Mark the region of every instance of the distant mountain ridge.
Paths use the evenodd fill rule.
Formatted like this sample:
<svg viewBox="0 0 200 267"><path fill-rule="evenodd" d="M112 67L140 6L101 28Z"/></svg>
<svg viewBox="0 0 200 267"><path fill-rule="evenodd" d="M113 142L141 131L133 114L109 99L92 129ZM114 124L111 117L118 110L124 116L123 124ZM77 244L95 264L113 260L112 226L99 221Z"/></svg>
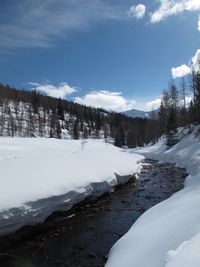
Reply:
<svg viewBox="0 0 200 267"><path fill-rule="evenodd" d="M132 110L129 110L122 113L129 117L134 118L140 118L147 119L151 119L153 114L152 115L152 111L145 111L134 109L130 109ZM159 109L157 109L153 111L154 113L155 118L156 118L157 120L158 116Z"/></svg>

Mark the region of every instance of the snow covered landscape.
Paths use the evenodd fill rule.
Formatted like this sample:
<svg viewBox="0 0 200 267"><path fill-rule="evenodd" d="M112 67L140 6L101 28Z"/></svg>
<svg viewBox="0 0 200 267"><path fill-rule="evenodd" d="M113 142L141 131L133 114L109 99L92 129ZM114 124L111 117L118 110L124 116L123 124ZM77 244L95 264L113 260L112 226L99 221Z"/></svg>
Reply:
<svg viewBox="0 0 200 267"><path fill-rule="evenodd" d="M165 162L175 163L179 166L187 169L189 175L186 180L184 189L175 194L170 198L148 210L137 220L127 234L120 239L111 250L106 267L136 266L146 267L150 266L161 267L199 267L200 261L200 222L199 202L200 198L200 169L199 165L200 157L199 126L192 126L192 128L178 128L178 134L180 141L170 149L166 150L166 139L163 135L155 145L148 145L142 148L128 149L121 149L101 140L65 140L38 138L0 138L0 156L1 180L2 184L0 198L0 234L3 235L18 229L26 224L33 224L41 222L55 210L68 210L76 203L91 195L100 195L119 183L127 182L131 174L139 173L142 167L141 162L145 157ZM75 162L79 162L79 167L75 168Z"/></svg>
<svg viewBox="0 0 200 267"><path fill-rule="evenodd" d="M1 172L0 181L1 185L0 190L0 235L6 234L18 229L24 225L41 222L55 210L69 209L76 203L91 195L100 195L119 183L124 183L132 176L140 171L141 167L140 161L145 157L136 154L134 155L101 140L65 140L38 138L0 138L0 166Z"/></svg>
<svg viewBox="0 0 200 267"><path fill-rule="evenodd" d="M130 267L134 266L141 267L147 267L151 266L156 267L200 267L200 212L199 208L200 196L200 146L199 127L193 127L192 133L187 129L179 129L179 134L180 142L167 151L164 136L154 145L132 150L133 153L138 153L146 157L155 159L162 161L174 162L180 166L187 168L189 175L186 180L184 189L177 193L167 200L155 206L146 212L139 218L126 235L121 238L114 246L111 250L109 259L105 267L119 267L123 266Z"/></svg>
<svg viewBox="0 0 200 267"><path fill-rule="evenodd" d="M34 0L0 1L0 223L0 267L200 267L200 80L200 0L59 0Z"/></svg>

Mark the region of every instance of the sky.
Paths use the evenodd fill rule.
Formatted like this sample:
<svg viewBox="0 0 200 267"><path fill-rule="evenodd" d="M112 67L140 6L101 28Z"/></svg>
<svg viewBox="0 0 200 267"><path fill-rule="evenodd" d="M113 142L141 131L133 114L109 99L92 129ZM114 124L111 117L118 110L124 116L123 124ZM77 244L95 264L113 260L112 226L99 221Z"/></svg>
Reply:
<svg viewBox="0 0 200 267"><path fill-rule="evenodd" d="M34 89L51 96L71 100L86 105L105 108L110 110L121 111L129 110L133 108L144 110L151 110L158 107L163 89L168 87L169 81L173 78L178 85L182 77L188 78L200 57L200 0L82 0L17 0L0 0L0 81L15 87L29 90Z"/></svg>

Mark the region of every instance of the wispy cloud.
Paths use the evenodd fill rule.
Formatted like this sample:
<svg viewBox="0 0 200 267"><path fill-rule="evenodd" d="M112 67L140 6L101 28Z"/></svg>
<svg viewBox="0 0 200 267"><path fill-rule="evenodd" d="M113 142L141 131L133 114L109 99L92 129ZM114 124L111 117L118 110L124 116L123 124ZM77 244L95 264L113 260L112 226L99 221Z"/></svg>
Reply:
<svg viewBox="0 0 200 267"><path fill-rule="evenodd" d="M55 86L53 85L48 83L42 84L30 82L29 83L32 87L32 89L37 89L35 90L46 94L47 95L52 97L64 99L69 95L73 93L77 92L77 88L69 86L66 82L63 82L58 85L59 86Z"/></svg>
<svg viewBox="0 0 200 267"><path fill-rule="evenodd" d="M100 0L61 0L57 1L53 0L39 0L29 1L23 0L14 2L10 0L7 0L12 2L8 6L6 12L8 12L7 16L2 19L0 17L0 48L8 49L14 47L49 47L53 44L55 37L66 38L72 30L89 30L94 23L99 23L106 20L119 20L126 16L125 10L117 5L111 5L108 1Z"/></svg>
<svg viewBox="0 0 200 267"><path fill-rule="evenodd" d="M128 12L128 16L131 17L135 17L133 18L139 19L143 18L145 15L146 10L146 6L142 4L139 4L135 6L131 6L131 7Z"/></svg>
<svg viewBox="0 0 200 267"><path fill-rule="evenodd" d="M32 1L22 0L18 1L6 0L7 8L1 12L0 23L0 50L7 51L11 48L22 47L51 47L58 38L67 38L72 31L87 31L91 29L95 23L101 23L110 20L125 20L129 17L135 17L136 19L140 19L146 15L146 6L143 4L134 5L129 8L127 3L114 3L114 1L102 0L61 0L57 1L53 0L36 0ZM161 3L156 10L150 14L150 20L153 24L161 21L172 15L175 15L184 11L185 10L191 11L200 10L200 0L157 0ZM198 25L198 29L200 29L200 25Z"/></svg>
<svg viewBox="0 0 200 267"><path fill-rule="evenodd" d="M157 23L165 19L170 16L179 14L185 11L195 11L200 10L200 1L198 0L158 0L160 1L160 5L159 8L152 13L150 15L150 19L151 23Z"/></svg>

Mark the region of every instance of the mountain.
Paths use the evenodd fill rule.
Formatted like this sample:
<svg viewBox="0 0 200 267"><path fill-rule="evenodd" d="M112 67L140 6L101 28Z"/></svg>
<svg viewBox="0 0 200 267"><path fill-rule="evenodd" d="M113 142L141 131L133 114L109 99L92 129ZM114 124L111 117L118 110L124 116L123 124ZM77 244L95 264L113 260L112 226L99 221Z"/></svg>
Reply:
<svg viewBox="0 0 200 267"><path fill-rule="evenodd" d="M130 109L132 110L129 110L122 113L129 117L134 118L139 118L148 119L152 118L153 114L152 116L152 111L145 111L134 109ZM159 109L155 109L157 110L154 110L154 115L157 120L158 116Z"/></svg>

